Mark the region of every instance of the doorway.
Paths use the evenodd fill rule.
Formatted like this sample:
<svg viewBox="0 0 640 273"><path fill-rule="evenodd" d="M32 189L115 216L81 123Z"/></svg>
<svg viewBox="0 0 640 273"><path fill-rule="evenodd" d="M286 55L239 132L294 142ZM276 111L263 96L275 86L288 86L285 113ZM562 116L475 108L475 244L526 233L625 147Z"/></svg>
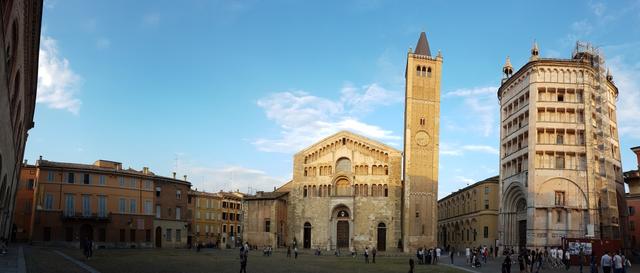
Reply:
<svg viewBox="0 0 640 273"><path fill-rule="evenodd" d="M93 229L91 225L87 224L83 224L80 229L80 240L94 240L93 235Z"/></svg>
<svg viewBox="0 0 640 273"><path fill-rule="evenodd" d="M162 232L161 227L157 227L156 229L155 236L155 244L156 248L161 248L162 243Z"/></svg>
<svg viewBox="0 0 640 273"><path fill-rule="evenodd" d="M526 247L526 229L527 227L526 220L521 220L519 221L518 222L518 242L519 248L522 248Z"/></svg>
<svg viewBox="0 0 640 273"><path fill-rule="evenodd" d="M385 251L386 249L386 226L384 223L380 223L378 224L377 233L377 250L380 251Z"/></svg>
<svg viewBox="0 0 640 273"><path fill-rule="evenodd" d="M337 241L337 247L340 248L348 248L349 246L349 222L344 220L342 220L337 222L337 237L336 235Z"/></svg>
<svg viewBox="0 0 640 273"><path fill-rule="evenodd" d="M307 221L304 225L303 244L303 248L307 249L310 248L311 248L311 224L308 222Z"/></svg>

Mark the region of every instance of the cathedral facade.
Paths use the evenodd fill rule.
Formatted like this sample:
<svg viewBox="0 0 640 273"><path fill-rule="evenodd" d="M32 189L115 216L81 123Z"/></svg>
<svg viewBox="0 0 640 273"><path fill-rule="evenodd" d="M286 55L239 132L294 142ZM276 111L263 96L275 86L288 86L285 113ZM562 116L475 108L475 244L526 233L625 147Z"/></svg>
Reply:
<svg viewBox="0 0 640 273"><path fill-rule="evenodd" d="M294 155L292 180L272 193L259 192L255 198L245 198L243 208L259 210L259 217L246 217L243 238L250 244L268 245L274 247L294 244L298 247L328 250L375 248L379 251L399 251L412 252L421 247L435 247L437 243L437 206L440 86L442 55L432 57L426 35L422 32L415 50L410 49L407 58L404 130L404 152L374 140L346 131L339 132L312 145ZM282 212L286 206L286 217Z"/></svg>

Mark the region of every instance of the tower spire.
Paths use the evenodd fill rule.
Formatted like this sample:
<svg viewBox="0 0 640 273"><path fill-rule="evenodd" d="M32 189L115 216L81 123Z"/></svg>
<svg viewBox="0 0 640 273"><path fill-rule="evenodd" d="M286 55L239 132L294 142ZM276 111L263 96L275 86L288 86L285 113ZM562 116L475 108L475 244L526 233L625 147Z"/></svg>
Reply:
<svg viewBox="0 0 640 273"><path fill-rule="evenodd" d="M414 54L429 56L431 56L431 54L428 41L425 32L421 32L420 37L417 44L415 49Z"/></svg>
<svg viewBox="0 0 640 273"><path fill-rule="evenodd" d="M512 74L513 73L513 69L510 61L510 57L508 56L507 56L505 64L503 67L503 73L505 74L505 78L509 78Z"/></svg>
<svg viewBox="0 0 640 273"><path fill-rule="evenodd" d="M533 61L538 59L539 55L539 51L537 41L536 43L535 39L531 50L531 54L530 61Z"/></svg>

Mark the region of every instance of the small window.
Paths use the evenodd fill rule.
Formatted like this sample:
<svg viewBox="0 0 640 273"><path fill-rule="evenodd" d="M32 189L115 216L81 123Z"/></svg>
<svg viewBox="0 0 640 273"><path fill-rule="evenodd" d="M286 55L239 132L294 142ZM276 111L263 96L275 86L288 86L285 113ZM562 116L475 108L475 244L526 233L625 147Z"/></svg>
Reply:
<svg viewBox="0 0 640 273"><path fill-rule="evenodd" d="M268 219L266 220L265 221L265 232L270 232L270 220Z"/></svg>
<svg viewBox="0 0 640 273"><path fill-rule="evenodd" d="M105 185L106 183L106 177L104 175L100 175L99 178L99 184L101 185Z"/></svg>
<svg viewBox="0 0 640 273"><path fill-rule="evenodd" d="M564 155L556 155L555 165L556 169L564 169L565 165L564 159Z"/></svg>
<svg viewBox="0 0 640 273"><path fill-rule="evenodd" d="M119 185L122 187L126 186L125 185L125 178L123 177L119 177Z"/></svg>
<svg viewBox="0 0 640 273"><path fill-rule="evenodd" d="M83 183L86 184L90 184L90 174L84 174L84 176Z"/></svg>
<svg viewBox="0 0 640 273"><path fill-rule="evenodd" d="M176 192L176 199L180 200L181 198L181 192L182 191L178 190Z"/></svg>
<svg viewBox="0 0 640 273"><path fill-rule="evenodd" d="M557 101L559 102L563 102L564 100L564 95L558 94L557 97Z"/></svg>
<svg viewBox="0 0 640 273"><path fill-rule="evenodd" d="M427 70L427 77L431 77L431 71L432 73L431 67L428 67Z"/></svg>
<svg viewBox="0 0 640 273"><path fill-rule="evenodd" d="M630 206L629 209L629 215L631 216L635 215L635 207Z"/></svg>
<svg viewBox="0 0 640 273"><path fill-rule="evenodd" d="M67 175L67 182L70 183L75 183L75 174L73 172L69 172Z"/></svg>
<svg viewBox="0 0 640 273"><path fill-rule="evenodd" d="M484 238L488 238L489 234L489 228L488 226L484 226L484 228L483 232Z"/></svg>
<svg viewBox="0 0 640 273"><path fill-rule="evenodd" d="M160 197L161 187L156 187L156 197Z"/></svg>
<svg viewBox="0 0 640 273"><path fill-rule="evenodd" d="M564 143L563 139L564 141L564 135L562 134L558 134L556 137L556 144L562 144Z"/></svg>
<svg viewBox="0 0 640 273"><path fill-rule="evenodd" d="M418 218L420 217L420 213L417 211L416 210L415 217Z"/></svg>

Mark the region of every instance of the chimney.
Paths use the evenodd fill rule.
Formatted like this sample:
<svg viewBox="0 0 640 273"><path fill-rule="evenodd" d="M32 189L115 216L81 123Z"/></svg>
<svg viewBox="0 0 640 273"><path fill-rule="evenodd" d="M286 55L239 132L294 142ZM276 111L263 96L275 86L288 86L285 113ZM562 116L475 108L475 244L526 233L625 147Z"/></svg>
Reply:
<svg viewBox="0 0 640 273"><path fill-rule="evenodd" d="M42 155L40 155L39 158L39 160L42 160Z"/></svg>
<svg viewBox="0 0 640 273"><path fill-rule="evenodd" d="M149 170L149 168L147 167L143 167L143 174L146 174L144 175L148 174Z"/></svg>
<svg viewBox="0 0 640 273"><path fill-rule="evenodd" d="M184 181L187 181L187 175L182 176L184 177Z"/></svg>
<svg viewBox="0 0 640 273"><path fill-rule="evenodd" d="M176 172L173 172L173 179L176 179Z"/></svg>
<svg viewBox="0 0 640 273"><path fill-rule="evenodd" d="M28 165L28 161L26 158L24 161L24 165Z"/></svg>

